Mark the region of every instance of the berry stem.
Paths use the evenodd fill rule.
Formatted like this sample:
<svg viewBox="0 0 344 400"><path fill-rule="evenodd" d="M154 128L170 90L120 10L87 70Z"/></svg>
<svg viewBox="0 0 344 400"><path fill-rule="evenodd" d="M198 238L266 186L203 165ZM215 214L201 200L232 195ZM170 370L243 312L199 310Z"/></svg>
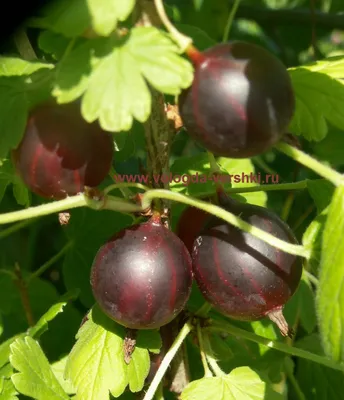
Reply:
<svg viewBox="0 0 344 400"><path fill-rule="evenodd" d="M188 335L194 328L190 319L184 325L168 351L162 361L155 375L143 400L152 400L156 391L168 368L171 362L177 353L183 342Z"/></svg>
<svg viewBox="0 0 344 400"><path fill-rule="evenodd" d="M311 169L318 174L331 182L336 186L340 186L344 181L342 174L320 162L302 151L284 142L281 142L274 146L280 151L306 167Z"/></svg>
<svg viewBox="0 0 344 400"><path fill-rule="evenodd" d="M200 350L200 354L203 367L205 372L204 377L212 377L213 375L208 365L205 353L204 348L202 333L200 325L200 323L198 323L197 326L197 336Z"/></svg>
<svg viewBox="0 0 344 400"><path fill-rule="evenodd" d="M229 38L229 35L230 31L234 18L239 6L241 0L235 0L230 12L229 15L225 28L222 41L225 42L227 42Z"/></svg>
<svg viewBox="0 0 344 400"><path fill-rule="evenodd" d="M197 316L202 318L206 318L209 312L212 308L212 305L210 303L206 302L202 305L202 307L194 314Z"/></svg>
<svg viewBox="0 0 344 400"><path fill-rule="evenodd" d="M227 332L233 336L237 336L250 341L267 346L268 347L285 353L293 356L303 358L342 372L344 372L344 364L340 364L326 357L317 355L305 350L287 345L283 343L277 342L267 338L260 336L237 327L225 322L213 321L211 326L203 329L213 332Z"/></svg>
<svg viewBox="0 0 344 400"><path fill-rule="evenodd" d="M142 211L141 207L124 199L111 196L106 196L102 199L92 199L84 194L77 194L79 195L68 197L65 199L21 210L0 215L0 225L3 224L10 223L27 219L39 217L75 208L87 206L93 209L98 210L105 209L117 211L125 213L137 212Z"/></svg>
<svg viewBox="0 0 344 400"><path fill-rule="evenodd" d="M207 361L209 364L214 373L217 377L222 377L226 375L224 371L220 368L215 358L209 339L208 333L205 331L203 331L203 340L205 353Z"/></svg>
<svg viewBox="0 0 344 400"><path fill-rule="evenodd" d="M163 0L154 0L155 7L158 14L165 27L175 41L179 46L182 52L186 52L185 51L192 43L192 39L189 37L183 34L176 29L169 19L167 15L163 4Z"/></svg>
<svg viewBox="0 0 344 400"><path fill-rule="evenodd" d="M179 193L159 189L157 190L151 190L142 195L142 208L144 209L149 207L153 198L162 198L167 199L196 207L220 218L246 232L248 232L266 242L272 246L291 254L301 256L309 260L311 253L310 249L303 247L305 246L291 244L279 239L268 233L247 223L235 215L215 205L183 195Z"/></svg>
<svg viewBox="0 0 344 400"><path fill-rule="evenodd" d="M54 264L68 251L72 244L71 240L55 255L45 263L39 268L30 275L27 281L27 285L29 285L33 279L34 279L40 276L48 269Z"/></svg>

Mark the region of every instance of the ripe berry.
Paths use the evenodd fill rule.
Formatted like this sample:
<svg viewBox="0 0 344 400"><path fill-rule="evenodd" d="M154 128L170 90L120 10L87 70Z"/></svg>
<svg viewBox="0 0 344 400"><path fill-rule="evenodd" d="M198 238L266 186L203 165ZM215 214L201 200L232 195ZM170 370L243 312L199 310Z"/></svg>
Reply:
<svg viewBox="0 0 344 400"><path fill-rule="evenodd" d="M293 116L295 104L294 95L290 77L286 69L280 60L263 48L253 44L239 41L217 45L203 52L199 52L193 47L187 52L195 67L194 80L190 88L184 90L180 96L179 103L180 112L184 125L191 137L216 155L234 158L248 158L262 153L269 149L282 138Z"/></svg>
<svg viewBox="0 0 344 400"><path fill-rule="evenodd" d="M189 206L182 213L179 219L177 224L176 233L181 240L182 240L190 253L192 250L194 241L199 234L207 217L210 215L204 211L194 207Z"/></svg>
<svg viewBox="0 0 344 400"><path fill-rule="evenodd" d="M192 254L194 277L205 298L221 312L234 319L250 321L260 319L267 316L277 324L283 335L290 335L290 331L282 313L283 306L289 300L296 290L300 282L302 271L301 258L284 252L216 217L211 217L206 226L195 242ZM225 209L239 216L245 221L269 233L282 240L296 244L297 240L288 225L272 212L262 207L246 204L242 204L232 199L227 199L226 204L221 204Z"/></svg>
<svg viewBox="0 0 344 400"><path fill-rule="evenodd" d="M189 297L192 283L192 268L190 255L181 240L172 232L161 224L160 217L155 215L147 222L130 227L119 232L100 248L93 263L91 274L91 283L94 296L99 305L108 316L120 324L132 329L153 329L158 328L173 320L184 307Z"/></svg>
<svg viewBox="0 0 344 400"><path fill-rule="evenodd" d="M12 153L15 166L18 173L31 191L45 198L61 199L84 191L84 186L95 187L101 183L108 173L111 166L114 150L112 135L102 130L97 122L90 124L85 121L80 112L80 106L76 103L70 103L62 105L58 105L51 102L47 102L33 110L28 120L23 138L17 149Z"/></svg>

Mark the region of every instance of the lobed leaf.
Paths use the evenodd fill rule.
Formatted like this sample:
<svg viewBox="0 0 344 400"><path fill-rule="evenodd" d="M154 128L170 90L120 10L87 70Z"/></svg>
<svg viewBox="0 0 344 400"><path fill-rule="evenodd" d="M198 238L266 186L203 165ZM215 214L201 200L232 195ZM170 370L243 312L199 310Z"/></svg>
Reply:
<svg viewBox="0 0 344 400"><path fill-rule="evenodd" d="M138 27L132 29L129 36L119 39L113 37L93 39L79 45L62 61L57 73L57 78L53 93L59 103L69 102L82 96L82 115L89 123L98 119L103 129L114 132L127 131L132 127L134 119L140 122L145 122L149 117L151 110L151 96L147 82L154 88L167 94L176 95L191 84L193 77L192 65L178 54L179 49L167 35L152 27Z"/></svg>
<svg viewBox="0 0 344 400"><path fill-rule="evenodd" d="M92 308L88 316L88 320L83 324L78 333L76 343L69 356L66 367L66 378L70 379L77 391L77 399L83 400L104 399L109 399L109 392L116 397L120 396L124 391L128 384L131 391L136 392L142 390L146 376L148 375L150 363L148 350L142 347L138 343L132 356L131 362L127 365L124 361L124 355L123 342L126 332L125 328L117 324L102 313L97 305Z"/></svg>
<svg viewBox="0 0 344 400"><path fill-rule="evenodd" d="M340 129L344 129L344 117L342 111L342 105L344 102L344 85L342 81L333 77L326 73L326 69L312 69L312 67L304 66L290 69L289 70L292 81L296 99L296 110L289 128L292 132L304 136L307 140L320 141L327 135L328 129L327 122L331 123Z"/></svg>
<svg viewBox="0 0 344 400"><path fill-rule="evenodd" d="M115 1L111 0L87 0L87 5L91 16L92 22L92 27L96 33L102 36L107 36L116 28L118 21L124 21L128 17L132 10L135 4L135 0L119 0Z"/></svg>
<svg viewBox="0 0 344 400"><path fill-rule="evenodd" d="M343 241L344 229L344 187L341 186L336 189L329 209L322 240L321 258L319 274L319 283L316 300L318 315L318 324L325 353L337 361L344 361L344 291L342 290L344 283L344 245Z"/></svg>
<svg viewBox="0 0 344 400"><path fill-rule="evenodd" d="M248 367L240 367L234 369L231 373L223 377L204 378L191 382L184 390L181 395L181 400L211 400L215 399L222 400L260 400L267 399L267 384L263 381L261 379L258 374Z"/></svg>
<svg viewBox="0 0 344 400"><path fill-rule="evenodd" d="M12 366L20 372L14 374L11 378L16 389L21 393L39 400L44 400L48 399L53 400L69 400L69 396L64 391L52 371L48 361L39 345L34 339L28 336L17 340L11 345L11 350L10 361Z"/></svg>

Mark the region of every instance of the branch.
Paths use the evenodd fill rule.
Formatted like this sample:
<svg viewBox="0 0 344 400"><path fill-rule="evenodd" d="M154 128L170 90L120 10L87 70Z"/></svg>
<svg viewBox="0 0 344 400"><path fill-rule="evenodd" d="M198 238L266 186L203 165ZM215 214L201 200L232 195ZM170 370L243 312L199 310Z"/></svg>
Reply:
<svg viewBox="0 0 344 400"><path fill-rule="evenodd" d="M307 24L311 25L312 19L311 13L309 9L280 9L276 10L254 6L249 6L241 4L236 13L236 18L251 19L261 24L272 25L303 25ZM332 29L344 29L344 16L340 14L330 13L325 13L318 11L314 11L314 18L317 26L320 27ZM229 1L230 7L234 5L234 1Z"/></svg>

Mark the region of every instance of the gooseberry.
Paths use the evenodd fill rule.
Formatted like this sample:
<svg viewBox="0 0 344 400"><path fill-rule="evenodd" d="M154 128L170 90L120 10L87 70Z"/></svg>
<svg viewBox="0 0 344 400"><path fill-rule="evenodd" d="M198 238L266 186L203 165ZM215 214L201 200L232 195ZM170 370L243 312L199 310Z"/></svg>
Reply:
<svg viewBox="0 0 344 400"><path fill-rule="evenodd" d="M279 141L285 133L292 118L295 106L294 94L290 77L286 68L278 58L260 46L242 41L234 41L229 43L219 44L201 52L191 46L187 52L195 67L194 79L192 84L188 89L183 90L179 98L179 109L184 126L191 137L216 155L234 158L246 158L258 155L266 151Z"/></svg>

